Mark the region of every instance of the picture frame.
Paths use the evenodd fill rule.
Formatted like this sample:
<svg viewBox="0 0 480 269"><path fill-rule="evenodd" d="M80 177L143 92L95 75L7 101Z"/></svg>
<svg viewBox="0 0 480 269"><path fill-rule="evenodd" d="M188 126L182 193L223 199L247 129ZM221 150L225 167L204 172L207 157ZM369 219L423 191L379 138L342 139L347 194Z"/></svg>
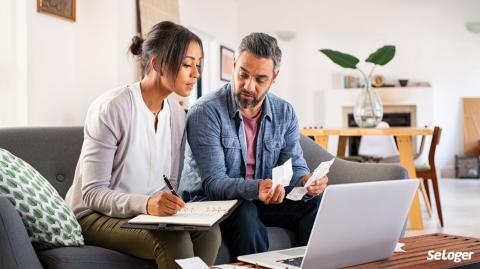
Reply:
<svg viewBox="0 0 480 269"><path fill-rule="evenodd" d="M62 18L71 21L76 21L76 0L37 0L37 12L44 13Z"/></svg>
<svg viewBox="0 0 480 269"><path fill-rule="evenodd" d="M223 81L231 81L233 77L234 65L234 50L233 50L222 45L220 47L220 79Z"/></svg>

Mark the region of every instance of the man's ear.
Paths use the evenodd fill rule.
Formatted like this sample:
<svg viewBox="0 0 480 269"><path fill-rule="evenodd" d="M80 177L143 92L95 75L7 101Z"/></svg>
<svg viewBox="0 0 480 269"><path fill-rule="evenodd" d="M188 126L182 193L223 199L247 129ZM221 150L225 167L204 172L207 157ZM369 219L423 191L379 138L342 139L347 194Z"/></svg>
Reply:
<svg viewBox="0 0 480 269"><path fill-rule="evenodd" d="M272 82L271 84L273 85L275 83L279 73L279 69L277 69L277 70L273 72Z"/></svg>

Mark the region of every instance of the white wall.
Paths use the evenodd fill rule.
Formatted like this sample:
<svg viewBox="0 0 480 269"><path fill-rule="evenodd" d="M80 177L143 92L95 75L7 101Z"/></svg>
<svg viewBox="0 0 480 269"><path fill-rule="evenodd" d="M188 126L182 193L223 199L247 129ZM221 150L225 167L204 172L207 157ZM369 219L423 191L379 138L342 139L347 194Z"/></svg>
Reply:
<svg viewBox="0 0 480 269"><path fill-rule="evenodd" d="M204 0L200 1L196 0L179 0L179 6L181 23L196 32L202 39L204 43L205 58L204 61L204 69L202 75L210 83L204 84L203 93L213 90L226 83L220 80L219 64L220 60L219 56L220 44L235 50L239 42L241 37L238 33L239 24L241 20L238 5L239 1L233 0Z"/></svg>
<svg viewBox="0 0 480 269"><path fill-rule="evenodd" d="M8 39L13 46L5 51L15 56L14 63L9 63L9 70L15 70L15 75L8 80L1 79L2 82L9 81L9 91L4 91L0 103L15 104L18 116L12 118L2 114L9 111L8 107L1 106L0 124L4 126L22 125L26 124L47 126L58 125L82 125L89 105L93 99L108 89L136 80L136 71L134 62L126 53L131 38L135 32L135 0L126 1L106 0L101 1L87 0L77 1L77 21L73 22L36 12L36 1L18 1L10 0L10 14L17 14L8 19L14 22L8 28L11 35L17 34L17 39ZM26 92L23 96L16 91L22 88L22 84ZM18 14L25 14L22 21Z"/></svg>
<svg viewBox="0 0 480 269"><path fill-rule="evenodd" d="M71 22L36 12L36 1L28 1L27 7L28 69L28 125L79 125L83 123L87 108L94 98L106 90L135 80L134 64L128 60L127 49L129 40L135 32L134 22L135 18L135 0L125 1L105 0L101 1L85 0L77 2L77 22Z"/></svg>
<svg viewBox="0 0 480 269"><path fill-rule="evenodd" d="M104 0L100 1L90 0L77 1L76 23L36 12L36 1L18 0L8 0L2 9L0 15L1 34L8 37L6 42L0 42L0 93L0 126L9 126L28 125L32 126L77 125L83 124L85 115L90 103L103 92L114 87L137 80L137 75L134 61L127 53L131 38L136 33L136 23L135 0ZM182 23L203 33L211 39L209 46L210 54L209 60L212 70L218 68L218 52L221 44L235 49L238 36L237 2L233 0L223 1L202 1L201 5L194 0L179 0ZM224 83L219 80L219 71L212 71L207 74L211 82L209 88L214 88Z"/></svg>
<svg viewBox="0 0 480 269"><path fill-rule="evenodd" d="M2 36L2 42L0 42L0 126L14 126L25 125L27 121L26 110L27 105L26 102L27 91L26 80L27 58L25 53L27 44L26 37L26 10L24 1L8 0L3 3L0 12L0 36Z"/></svg>
<svg viewBox="0 0 480 269"><path fill-rule="evenodd" d="M454 154L463 154L461 96L480 96L480 36L467 32L464 25L467 20L480 20L480 1L472 0L426 0L422 1L408 0L373 0L353 1L341 0L303 1L302 6L296 2L284 0L245 0L240 2L239 13L249 15L239 23L241 36L252 31L262 31L273 34L280 30L294 31L298 36L290 42L279 42L285 55L278 83L273 91L292 102L303 126L320 125L320 116L316 101L319 91L333 87L333 73L350 73L338 67L317 50L321 48L330 48L351 53L362 59L384 44L394 44L397 48L397 53L393 61L386 66L378 68L377 73L393 78L407 78L415 80L429 81L434 89L434 123L444 128L441 144L438 150L437 161L441 168L453 169Z"/></svg>

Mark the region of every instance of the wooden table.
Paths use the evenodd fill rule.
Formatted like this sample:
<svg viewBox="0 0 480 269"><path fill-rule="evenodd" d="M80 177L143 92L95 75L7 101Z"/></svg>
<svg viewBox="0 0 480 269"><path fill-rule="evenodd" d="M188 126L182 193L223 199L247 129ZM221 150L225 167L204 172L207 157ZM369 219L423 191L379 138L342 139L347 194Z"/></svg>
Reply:
<svg viewBox="0 0 480 269"><path fill-rule="evenodd" d="M406 245L402 248L407 252L402 252L395 253L387 259L379 261L348 267L350 269L363 269L386 268L406 268L420 269L427 268L433 269L440 268L453 268L468 265L473 265L468 268L477 268L480 264L480 239L467 237L442 234L429 234L427 235L416 236L401 239L400 241ZM442 252L445 250L446 253L453 252L474 252L470 260L463 260L457 263L452 260L427 260L428 252L432 250L436 252ZM243 266L250 268L254 268L265 269L265 268L241 262L232 264L232 265Z"/></svg>
<svg viewBox="0 0 480 269"><path fill-rule="evenodd" d="M395 253L389 258L385 260L349 267L349 269L386 268L417 268L419 269L428 268L432 269L437 268L451 268L458 267L469 264L475 264L475 267L470 268L478 268L480 261L480 239L474 238L442 234L429 234L425 235L404 238L400 241L406 245L402 248L407 252L401 253ZM428 254L431 250L438 252L465 252L474 252L470 260L466 260L456 263L451 260L427 260Z"/></svg>
<svg viewBox="0 0 480 269"><path fill-rule="evenodd" d="M328 150L328 141L330 136L338 136L339 138L337 153L337 157L342 157L345 155L347 140L348 137L357 136L363 136L367 135L374 136L395 136L396 138L399 149L400 157L400 163L407 169L410 178L416 178L415 166L414 165L412 141L413 136L424 136L433 134L433 130L420 128L390 128L386 129L364 128L346 128L342 129L302 129L301 131L304 135L314 137L314 140L322 146L326 150ZM423 223L418 195L416 193L409 215L409 228L414 229L423 229Z"/></svg>

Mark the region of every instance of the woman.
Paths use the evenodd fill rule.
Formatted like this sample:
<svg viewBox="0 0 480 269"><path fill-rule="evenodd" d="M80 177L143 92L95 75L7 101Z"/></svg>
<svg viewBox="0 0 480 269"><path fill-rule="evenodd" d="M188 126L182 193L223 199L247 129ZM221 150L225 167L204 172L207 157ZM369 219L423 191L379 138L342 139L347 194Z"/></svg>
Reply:
<svg viewBox="0 0 480 269"><path fill-rule="evenodd" d="M174 232L119 228L130 217L140 214L148 214L161 216L174 214L184 207L184 201L170 193L162 178L166 174L176 187L180 172L180 162L184 160L181 153L185 121L185 113L178 105L174 98L168 97L173 92L184 97L189 95L199 76L203 53L201 40L186 28L171 22L160 22L152 28L145 40L140 37L133 37L130 52L139 57L142 63L144 76L141 81L109 91L97 98L90 107L87 114L84 132L84 141L73 184L66 196L67 203L73 210L81 225L86 243L112 249L145 259L154 259L159 268L176 268L175 259L198 256L208 264L214 263L222 239L217 225L210 232Z"/></svg>

